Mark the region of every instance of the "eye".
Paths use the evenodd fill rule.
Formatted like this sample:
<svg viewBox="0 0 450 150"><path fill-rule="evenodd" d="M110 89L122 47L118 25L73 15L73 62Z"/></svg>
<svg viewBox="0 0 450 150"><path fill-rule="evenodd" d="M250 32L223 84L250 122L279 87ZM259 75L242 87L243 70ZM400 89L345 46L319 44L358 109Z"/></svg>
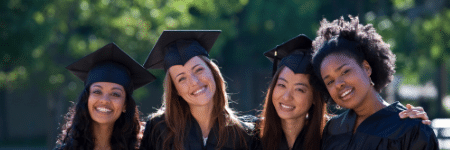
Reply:
<svg viewBox="0 0 450 150"><path fill-rule="evenodd" d="M331 85L334 81L335 80L331 80L325 84L328 86Z"/></svg>
<svg viewBox="0 0 450 150"><path fill-rule="evenodd" d="M350 72L350 69L345 70L342 74L343 75L348 74L346 73Z"/></svg>
<svg viewBox="0 0 450 150"><path fill-rule="evenodd" d="M121 97L121 95L122 94L115 92L111 94L113 95L111 96L117 97Z"/></svg>
<svg viewBox="0 0 450 150"><path fill-rule="evenodd" d="M199 67L198 70L197 68L195 72L197 73L204 70L202 67Z"/></svg>
<svg viewBox="0 0 450 150"><path fill-rule="evenodd" d="M186 78L184 77L180 77L182 78L179 78L178 82L184 81Z"/></svg>
<svg viewBox="0 0 450 150"><path fill-rule="evenodd" d="M103 93L99 90L95 90L91 92L94 94L101 94Z"/></svg>
<svg viewBox="0 0 450 150"><path fill-rule="evenodd" d="M283 84L278 84L275 86L284 88L287 87Z"/></svg>
<svg viewBox="0 0 450 150"><path fill-rule="evenodd" d="M302 88L298 88L294 90L299 91L301 91L299 92L305 93L305 90L301 89Z"/></svg>

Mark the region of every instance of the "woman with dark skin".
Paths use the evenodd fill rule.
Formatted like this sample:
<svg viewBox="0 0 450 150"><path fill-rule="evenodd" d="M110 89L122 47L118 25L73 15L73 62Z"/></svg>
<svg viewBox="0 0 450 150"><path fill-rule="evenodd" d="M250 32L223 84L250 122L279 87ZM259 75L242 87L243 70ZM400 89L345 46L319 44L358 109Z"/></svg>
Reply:
<svg viewBox="0 0 450 150"><path fill-rule="evenodd" d="M344 149L365 149L369 150L380 149L438 149L438 143L435 135L432 129L427 125L422 124L419 119L401 119L398 114L407 108L397 102L389 104L383 100L379 93L393 78L395 63L395 56L391 51L388 44L383 41L381 36L377 33L371 24L365 26L360 24L358 18L349 16L351 21L346 21L342 18L329 22L324 19L318 31L318 37L314 40L313 45L315 52L312 61L315 73L321 82L315 85L317 89L322 91L329 96L340 106L349 109L345 112L331 119L324 128L322 140L322 149L326 150L331 149L337 150Z"/></svg>
<svg viewBox="0 0 450 150"><path fill-rule="evenodd" d="M65 118L66 122L62 127L62 131L58 139L56 149L65 150L77 150L81 149L92 150L130 150L137 149L139 141L138 135L140 131L139 112L131 95L134 90L154 80L156 78L125 53L118 47L114 43L110 43L76 62L66 67L69 70L75 75L85 82L85 88L81 94L77 103L70 108Z"/></svg>
<svg viewBox="0 0 450 150"><path fill-rule="evenodd" d="M314 75L311 62L312 46L312 41L304 35L300 35L280 45L269 51L264 53L274 64L274 76L270 84L265 101L263 110L259 127L259 134L261 138L261 149L268 150L285 150L296 149L313 150L320 149L321 145L321 139L322 131L327 120L326 105L323 96L319 91L314 89L312 85L319 81ZM415 117L417 113L423 113L424 119L428 119L425 112L419 110L421 108L410 108L408 112L403 112L406 116Z"/></svg>
<svg viewBox="0 0 450 150"><path fill-rule="evenodd" d="M253 130L249 125L240 121L228 105L228 97L224 80L217 65L208 58L208 53L221 31L204 31L186 30L184 31L164 31L155 45L144 65L145 68L158 69L163 69L167 72L164 81L164 86L163 105L157 112L151 115L145 129L144 134L140 148L146 150L167 150L171 149L180 150L209 150L216 149L229 150L252 149L253 139L248 133Z"/></svg>

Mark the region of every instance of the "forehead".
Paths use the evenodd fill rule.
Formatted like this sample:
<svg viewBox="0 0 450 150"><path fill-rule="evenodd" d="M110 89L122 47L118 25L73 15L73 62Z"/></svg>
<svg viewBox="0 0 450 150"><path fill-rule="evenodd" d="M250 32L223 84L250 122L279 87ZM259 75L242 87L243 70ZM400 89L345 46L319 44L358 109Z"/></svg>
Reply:
<svg viewBox="0 0 450 150"><path fill-rule="evenodd" d="M289 82L298 82L309 83L309 79L310 75L309 74L295 73L288 67L284 67L280 73L279 78L283 78Z"/></svg>
<svg viewBox="0 0 450 150"><path fill-rule="evenodd" d="M325 57L324 60L323 59L320 69L323 77L327 72L333 72L339 67L345 64L350 65L352 65L357 64L354 58L348 56L344 54L332 54L330 55Z"/></svg>
<svg viewBox="0 0 450 150"><path fill-rule="evenodd" d="M176 74L189 70L193 69L191 68L197 65L206 65L206 63L198 56L194 56L196 57L193 57L189 60L183 65L175 65L170 67L168 71L169 71L170 74Z"/></svg>
<svg viewBox="0 0 450 150"><path fill-rule="evenodd" d="M91 84L90 88L91 86L91 88L101 86L99 87L106 88L118 88L123 90L124 89L122 85L116 83L108 82L96 82L92 84Z"/></svg>

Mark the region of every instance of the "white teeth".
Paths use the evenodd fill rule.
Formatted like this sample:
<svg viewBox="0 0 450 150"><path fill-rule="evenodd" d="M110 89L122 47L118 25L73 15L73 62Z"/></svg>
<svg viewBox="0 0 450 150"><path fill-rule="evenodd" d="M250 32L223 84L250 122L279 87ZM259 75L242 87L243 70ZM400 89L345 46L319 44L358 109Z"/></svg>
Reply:
<svg viewBox="0 0 450 150"><path fill-rule="evenodd" d="M205 89L205 87L202 88L193 93L195 95L199 93L204 91Z"/></svg>
<svg viewBox="0 0 450 150"><path fill-rule="evenodd" d="M343 97L349 94L352 90L348 90L342 94L341 97Z"/></svg>
<svg viewBox="0 0 450 150"><path fill-rule="evenodd" d="M291 109L295 107L292 106L289 106L282 104L281 105L282 107L287 109Z"/></svg>
<svg viewBox="0 0 450 150"><path fill-rule="evenodd" d="M104 107L98 107L95 109L101 112L111 112L111 110Z"/></svg>

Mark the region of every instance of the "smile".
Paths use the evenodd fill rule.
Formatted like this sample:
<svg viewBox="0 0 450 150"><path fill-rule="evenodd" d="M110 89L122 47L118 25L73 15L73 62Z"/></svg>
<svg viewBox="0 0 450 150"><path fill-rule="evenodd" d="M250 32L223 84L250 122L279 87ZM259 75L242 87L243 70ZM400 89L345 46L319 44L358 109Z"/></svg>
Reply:
<svg viewBox="0 0 450 150"><path fill-rule="evenodd" d="M348 89L343 92L340 96L341 99L346 100L350 98L351 98L351 96L354 90L353 89L353 88L349 89Z"/></svg>
<svg viewBox="0 0 450 150"><path fill-rule="evenodd" d="M103 113L108 113L112 111L112 110L105 107L96 107L96 110Z"/></svg>
<svg viewBox="0 0 450 150"><path fill-rule="evenodd" d="M203 86L203 87L199 89L192 93L193 96L194 94L194 96L205 92L206 90L206 86Z"/></svg>
<svg viewBox="0 0 450 150"><path fill-rule="evenodd" d="M285 105L287 104L280 103L281 109L284 111L291 111L295 109L295 106Z"/></svg>

